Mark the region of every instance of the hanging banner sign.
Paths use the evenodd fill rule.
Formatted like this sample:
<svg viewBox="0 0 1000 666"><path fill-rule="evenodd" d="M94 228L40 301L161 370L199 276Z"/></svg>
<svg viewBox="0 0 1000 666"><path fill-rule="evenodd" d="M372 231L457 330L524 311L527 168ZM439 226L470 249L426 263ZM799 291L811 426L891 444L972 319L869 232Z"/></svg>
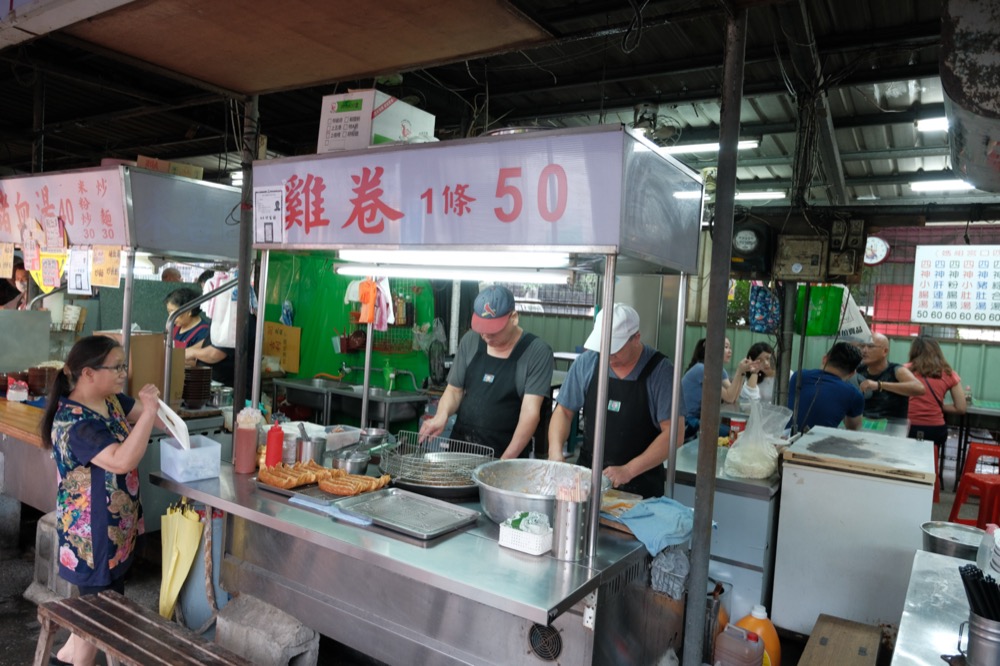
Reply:
<svg viewBox="0 0 1000 666"><path fill-rule="evenodd" d="M844 298L841 313L839 338L843 340L865 343L870 343L872 339L872 334L869 327L849 290L843 286Z"/></svg>
<svg viewBox="0 0 1000 666"><path fill-rule="evenodd" d="M964 326L1000 326L1000 246L992 245L967 246L951 245L947 246L916 246L911 320L916 323L945 324Z"/></svg>
<svg viewBox="0 0 1000 666"><path fill-rule="evenodd" d="M100 286L118 288L120 283L121 248L106 246L92 246L90 283L94 286Z"/></svg>
<svg viewBox="0 0 1000 666"><path fill-rule="evenodd" d="M70 248L66 271L67 275L67 279L68 293L80 295L91 295L90 274L90 249Z"/></svg>
<svg viewBox="0 0 1000 666"><path fill-rule="evenodd" d="M262 189L283 191L283 243L291 246L396 244L400 245L615 246L619 242L618 223L622 215L622 169L625 138L620 128L574 133L538 132L519 136L384 149L374 148L342 154L324 154L313 158L263 161L254 164L254 183Z"/></svg>
<svg viewBox="0 0 1000 666"><path fill-rule="evenodd" d="M22 231L32 220L40 226L44 222L46 231L52 229L50 238L47 233L38 241L48 247L55 242L53 249L65 247L65 242L56 239L55 225L61 223L70 244L79 245L101 244L123 246L129 246L123 168L115 166L61 173L55 173L0 179L0 242L22 242Z"/></svg>

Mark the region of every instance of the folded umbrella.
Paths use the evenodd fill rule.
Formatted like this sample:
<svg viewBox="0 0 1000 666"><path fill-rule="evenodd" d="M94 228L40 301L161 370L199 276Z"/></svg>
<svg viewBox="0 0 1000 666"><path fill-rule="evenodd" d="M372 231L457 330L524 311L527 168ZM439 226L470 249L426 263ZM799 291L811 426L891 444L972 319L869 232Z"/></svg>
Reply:
<svg viewBox="0 0 1000 666"><path fill-rule="evenodd" d="M190 570L200 542L202 531L201 519L197 512L189 505L185 503L180 506L171 504L161 522L162 556L162 574L159 604L160 615L167 619L171 619L182 586Z"/></svg>

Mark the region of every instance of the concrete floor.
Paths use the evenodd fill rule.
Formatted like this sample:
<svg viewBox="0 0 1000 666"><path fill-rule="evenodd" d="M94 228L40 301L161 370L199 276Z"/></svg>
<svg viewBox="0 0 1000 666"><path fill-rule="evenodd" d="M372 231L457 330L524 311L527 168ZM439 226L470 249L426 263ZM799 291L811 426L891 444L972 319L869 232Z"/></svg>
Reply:
<svg viewBox="0 0 1000 666"><path fill-rule="evenodd" d="M15 548L0 550L0 666L21 666L31 664L39 631L34 604L22 596L33 579L34 553L34 537L39 514L26 506L22 512L21 543ZM133 568L126 586L126 596L141 605L157 610L160 580L159 549L158 538L154 536L146 545L146 553L154 552L152 556L140 558ZM324 665L357 666L379 666L379 662L324 637L321 641L319 663ZM955 442L953 437L946 448L945 481L940 500L932 506L932 520L947 520L955 497L951 490L954 484ZM787 639L783 641L783 666L795 666L805 645L795 640ZM977 506L972 504L964 506L960 516L975 518ZM61 645L67 636L64 632L57 637L56 646ZM97 663L104 664L102 655Z"/></svg>

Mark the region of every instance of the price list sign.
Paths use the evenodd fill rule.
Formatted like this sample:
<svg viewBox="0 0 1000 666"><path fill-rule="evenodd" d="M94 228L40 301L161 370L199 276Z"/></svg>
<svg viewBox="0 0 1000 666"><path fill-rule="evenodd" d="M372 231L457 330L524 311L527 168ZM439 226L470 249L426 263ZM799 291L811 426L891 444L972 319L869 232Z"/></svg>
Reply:
<svg viewBox="0 0 1000 666"><path fill-rule="evenodd" d="M962 246L917 246L915 256L911 320L916 323L995 327L1000 326L1000 245Z"/></svg>
<svg viewBox="0 0 1000 666"><path fill-rule="evenodd" d="M91 273L90 283L94 286L100 286L118 288L120 283L121 248L108 246L93 246L92 250Z"/></svg>

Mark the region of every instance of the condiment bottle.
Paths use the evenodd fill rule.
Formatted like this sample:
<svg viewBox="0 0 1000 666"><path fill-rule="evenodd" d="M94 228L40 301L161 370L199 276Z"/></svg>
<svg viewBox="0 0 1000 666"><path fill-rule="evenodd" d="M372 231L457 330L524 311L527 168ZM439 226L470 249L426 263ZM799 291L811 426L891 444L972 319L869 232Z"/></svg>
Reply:
<svg viewBox="0 0 1000 666"><path fill-rule="evenodd" d="M751 613L738 621L736 625L757 634L764 643L764 651L763 666L780 666L781 654L780 642L774 625L768 618L766 607L759 604L753 606Z"/></svg>
<svg viewBox="0 0 1000 666"><path fill-rule="evenodd" d="M284 442L284 434L282 429L279 424L275 423L268 431L265 455L265 466L270 467L276 465L282 461L283 448Z"/></svg>

